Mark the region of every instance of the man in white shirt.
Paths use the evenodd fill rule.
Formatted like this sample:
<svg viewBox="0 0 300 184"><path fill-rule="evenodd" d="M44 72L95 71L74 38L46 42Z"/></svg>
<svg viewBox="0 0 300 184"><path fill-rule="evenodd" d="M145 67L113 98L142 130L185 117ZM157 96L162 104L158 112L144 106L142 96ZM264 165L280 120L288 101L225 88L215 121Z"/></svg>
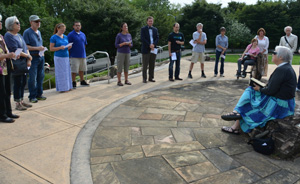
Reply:
<svg viewBox="0 0 300 184"><path fill-rule="evenodd" d="M286 35L281 37L280 41L279 46L285 46L291 49L292 53L296 52L298 41L298 37L290 32L292 32L292 28L291 26L287 26L284 29L284 33L285 31ZM292 64L292 61L290 61L290 64Z"/></svg>

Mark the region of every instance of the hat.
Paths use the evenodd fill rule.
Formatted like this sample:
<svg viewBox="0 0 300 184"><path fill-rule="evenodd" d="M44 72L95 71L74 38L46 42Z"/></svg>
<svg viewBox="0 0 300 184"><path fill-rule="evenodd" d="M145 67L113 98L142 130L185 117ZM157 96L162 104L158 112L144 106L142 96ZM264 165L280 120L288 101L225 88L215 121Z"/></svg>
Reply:
<svg viewBox="0 0 300 184"><path fill-rule="evenodd" d="M30 23L32 21L40 20L40 18L36 15L31 15L29 18Z"/></svg>

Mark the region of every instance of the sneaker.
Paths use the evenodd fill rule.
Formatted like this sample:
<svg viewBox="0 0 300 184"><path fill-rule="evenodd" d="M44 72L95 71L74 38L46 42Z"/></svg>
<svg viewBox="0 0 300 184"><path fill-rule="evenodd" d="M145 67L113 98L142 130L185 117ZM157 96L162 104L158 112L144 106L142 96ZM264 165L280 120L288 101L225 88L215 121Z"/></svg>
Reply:
<svg viewBox="0 0 300 184"><path fill-rule="evenodd" d="M76 87L76 81L73 81L72 83L74 90Z"/></svg>
<svg viewBox="0 0 300 184"><path fill-rule="evenodd" d="M84 80L80 82L81 86L89 86L88 82L87 84L85 80Z"/></svg>
<svg viewBox="0 0 300 184"><path fill-rule="evenodd" d="M27 108L23 106L20 102L17 102L16 104L16 108L14 109L21 111L27 110Z"/></svg>
<svg viewBox="0 0 300 184"><path fill-rule="evenodd" d="M206 78L206 76L203 72L201 76L202 78Z"/></svg>
<svg viewBox="0 0 300 184"><path fill-rule="evenodd" d="M177 77L179 78L175 78L175 80L182 80L184 79Z"/></svg>
<svg viewBox="0 0 300 184"><path fill-rule="evenodd" d="M37 103L38 101L38 99L36 98L28 100L32 103Z"/></svg>
<svg viewBox="0 0 300 184"><path fill-rule="evenodd" d="M242 77L242 75L240 74L236 74L235 77Z"/></svg>
<svg viewBox="0 0 300 184"><path fill-rule="evenodd" d="M241 77L244 78L247 76L244 74L242 74Z"/></svg>
<svg viewBox="0 0 300 184"><path fill-rule="evenodd" d="M33 106L29 104L28 104L23 101L21 103L24 107L29 108Z"/></svg>
<svg viewBox="0 0 300 184"><path fill-rule="evenodd" d="M47 99L45 96L39 96L41 97L37 97L37 100L39 100L43 101Z"/></svg>
<svg viewBox="0 0 300 184"><path fill-rule="evenodd" d="M217 74L214 74L214 77L217 77Z"/></svg>
<svg viewBox="0 0 300 184"><path fill-rule="evenodd" d="M170 81L174 82L174 79L173 78L169 78L169 82Z"/></svg>
<svg viewBox="0 0 300 184"><path fill-rule="evenodd" d="M226 77L222 74L220 74L220 77Z"/></svg>
<svg viewBox="0 0 300 184"><path fill-rule="evenodd" d="M188 78L192 78L191 79L193 78L192 75L192 74L188 74Z"/></svg>

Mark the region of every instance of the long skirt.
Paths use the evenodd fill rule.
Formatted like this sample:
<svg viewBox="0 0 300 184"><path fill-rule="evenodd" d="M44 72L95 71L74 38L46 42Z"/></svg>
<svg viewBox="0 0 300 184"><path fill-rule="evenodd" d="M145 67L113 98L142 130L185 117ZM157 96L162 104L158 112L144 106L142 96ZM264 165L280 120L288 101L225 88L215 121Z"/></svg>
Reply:
<svg viewBox="0 0 300 184"><path fill-rule="evenodd" d="M248 87L244 92L238 102L234 110L240 113L242 117L240 121L240 126L243 131L247 133L256 127L264 127L268 121L275 119L282 119L286 117L294 114L295 104L295 99L293 98L288 100L284 100L271 96L266 95L258 91L255 91L252 87Z"/></svg>
<svg viewBox="0 0 300 184"><path fill-rule="evenodd" d="M56 89L58 91L68 91L72 89L73 88L72 83L71 71L70 66L69 57L60 57L54 56L55 71Z"/></svg>

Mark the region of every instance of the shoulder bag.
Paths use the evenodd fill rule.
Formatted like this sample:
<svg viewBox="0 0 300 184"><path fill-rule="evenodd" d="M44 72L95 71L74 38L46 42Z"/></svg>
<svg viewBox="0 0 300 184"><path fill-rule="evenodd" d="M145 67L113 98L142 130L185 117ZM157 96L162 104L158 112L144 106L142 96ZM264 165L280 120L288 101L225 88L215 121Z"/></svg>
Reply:
<svg viewBox="0 0 300 184"><path fill-rule="evenodd" d="M19 57L21 58L14 60L13 58L12 61L12 75L22 75L29 72L28 70L27 63L27 59L24 57ZM23 42L19 35L18 36L22 44L22 48L24 48Z"/></svg>

